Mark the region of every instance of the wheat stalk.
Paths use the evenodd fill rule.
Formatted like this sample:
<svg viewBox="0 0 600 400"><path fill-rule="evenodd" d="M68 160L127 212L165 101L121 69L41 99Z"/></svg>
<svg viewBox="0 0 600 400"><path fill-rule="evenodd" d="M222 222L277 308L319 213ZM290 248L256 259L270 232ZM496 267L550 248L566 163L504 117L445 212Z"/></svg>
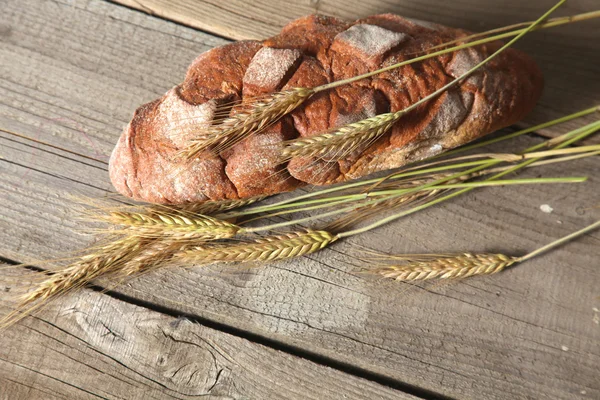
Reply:
<svg viewBox="0 0 600 400"><path fill-rule="evenodd" d="M437 279L442 279L465 278L475 275L492 274L499 272L519 261L519 258L507 256L502 254L485 254L463 253L463 254L439 257L428 260L420 260L408 261L406 264L386 266L372 271L385 277L400 281L409 281Z"/></svg>
<svg viewBox="0 0 600 400"><path fill-rule="evenodd" d="M342 159L355 149L364 144L369 144L373 142L390 129L397 120L401 118L402 113L385 113L353 123L345 125L332 131L306 138L302 138L286 142L281 154L283 158L288 159L292 157L301 156L307 157L312 156L327 157L333 159Z"/></svg>
<svg viewBox="0 0 600 400"><path fill-rule="evenodd" d="M429 50L433 50L460 42L467 42L475 39L493 34L504 33L501 37L493 36L498 39L515 35L534 21L527 21L490 30L484 32L476 33L466 36L431 47ZM575 22L583 21L600 17L600 10L589 12L574 15L549 19L535 27L533 30L545 29ZM511 30L511 32L506 32Z"/></svg>
<svg viewBox="0 0 600 400"><path fill-rule="evenodd" d="M238 113L209 128L198 138L191 141L189 146L182 153L188 160L209 149L218 154L226 150L252 133L256 133L269 126L298 107L315 93L313 89L305 88L296 88L275 93L262 100L254 102Z"/></svg>
<svg viewBox="0 0 600 400"><path fill-rule="evenodd" d="M250 242L232 245L228 244L216 244L192 247L178 255L181 260L201 264L206 264L219 261L228 262L272 261L297 257L315 252L325 247L336 240L337 236L325 231L313 230L285 234L263 237Z"/></svg>

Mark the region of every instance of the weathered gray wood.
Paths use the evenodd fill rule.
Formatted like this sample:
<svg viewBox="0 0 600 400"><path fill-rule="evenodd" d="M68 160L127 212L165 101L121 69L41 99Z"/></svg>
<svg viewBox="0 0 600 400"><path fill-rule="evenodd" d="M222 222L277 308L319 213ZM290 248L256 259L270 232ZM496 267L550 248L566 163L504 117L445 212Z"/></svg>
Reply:
<svg viewBox="0 0 600 400"><path fill-rule="evenodd" d="M354 243L394 252L486 251L525 252L598 219L598 158L542 170L546 176L590 174L592 181L583 185L482 190L448 204L332 247L302 260L242 271L232 267L162 271L142 278L120 289L125 293L210 319L344 362L397 381L460 398L551 398L598 397L600 390L596 382L599 359L599 331L594 321L595 291L599 283L597 233L498 276L447 285L426 285L421 289L355 274ZM2 65L0 78L6 95L0 98L0 126L96 157L89 138L106 157L132 109L176 83L196 51L207 36L105 3L95 1L66 3L9 1L10 34L0 50L2 58L14 60L15 66ZM71 193L100 197L110 186L103 165L1 133L2 171L0 175L1 255L21 261L58 256L87 244L91 239L74 231L84 225L73 219ZM160 54L174 47L189 60L143 58L145 52ZM178 71L161 81L155 73L169 65ZM538 207L546 202L556 209L552 214L543 214ZM536 140L527 137L519 143L522 147ZM52 120L54 113L72 120ZM51 34L55 41L44 40Z"/></svg>
<svg viewBox="0 0 600 400"><path fill-rule="evenodd" d="M266 0L252 1L251 5L244 1L164 0L114 0L118 3L232 39L262 39L277 34L283 25L294 19L313 13L319 13L351 20L374 14L390 12L413 18L421 19L477 31L482 31L535 19L551 6L551 1L536 1L525 4L520 0L472 0L459 3L436 0L413 1L361 0L308 0L300 2L291 2L280 0ZM527 126L540 123L585 108L600 104L597 95L600 91L600 85L598 64L600 60L600 41L597 36L600 29L600 20L533 33L516 46L532 55L539 63L546 79L545 92L538 106L520 125ZM598 6L597 0L571 0L556 12L556 16L569 15L596 10ZM554 137L561 129L549 128L538 133Z"/></svg>
<svg viewBox="0 0 600 400"><path fill-rule="evenodd" d="M213 399L417 399L412 396L311 362L183 319L177 319L114 299L96 292L86 290L49 306L35 317L26 319L2 333L0 352L0 398L13 400L30 399L187 399L202 397ZM0 288L6 292L18 286L17 282L31 279L32 272L20 268L1 272ZM0 311L5 313L9 305L4 294L0 299Z"/></svg>

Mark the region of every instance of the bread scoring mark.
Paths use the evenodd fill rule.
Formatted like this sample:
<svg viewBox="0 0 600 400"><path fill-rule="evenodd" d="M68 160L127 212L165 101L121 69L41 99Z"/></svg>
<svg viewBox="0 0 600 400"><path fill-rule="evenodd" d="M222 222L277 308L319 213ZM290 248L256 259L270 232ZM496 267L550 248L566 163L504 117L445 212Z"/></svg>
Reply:
<svg viewBox="0 0 600 400"><path fill-rule="evenodd" d="M277 90L282 86L285 77L288 73L302 57L302 53L296 49L278 49L267 47L262 47L254 56L247 69L243 78L244 92L245 96L248 88L263 93Z"/></svg>
<svg viewBox="0 0 600 400"><path fill-rule="evenodd" d="M469 48L455 52L453 57L450 62L446 65L446 72L454 78L457 78L471 69L484 60L484 56L473 48ZM484 66L468 77L463 83L463 85L472 86L473 91L480 91L483 86L483 78L487 67ZM472 91L462 90L462 95L463 103L467 109L471 109L474 98Z"/></svg>
<svg viewBox="0 0 600 400"><path fill-rule="evenodd" d="M442 144L438 143L439 138L433 138L411 143L399 148L391 148L383 152L377 153L372 153L360 158L346 174L347 179L356 179L375 172L386 170L418 161L434 156L442 152L445 148Z"/></svg>
<svg viewBox="0 0 600 400"><path fill-rule="evenodd" d="M292 190L301 185L298 181L292 178L282 162L280 156L284 141L297 137L298 133L294 129L291 118L287 117L272 125L262 132L250 136L232 148L225 157L227 164L225 168L225 173L236 189L239 197L250 197L255 195L279 193Z"/></svg>
<svg viewBox="0 0 600 400"><path fill-rule="evenodd" d="M317 133L325 131L329 128L329 116L332 110L332 106L329 92L323 92L315 95L304 103L302 106L291 113L293 120L296 135L293 138L300 136L310 136ZM283 88L283 90L291 89L295 87L313 87L328 83L330 82L328 71L324 67L316 58L305 55L297 69Z"/></svg>
<svg viewBox="0 0 600 400"><path fill-rule="evenodd" d="M338 109L339 113L331 113L334 117L330 129L334 130L336 128L376 116L381 111L377 103L378 98L374 90L364 89L360 92L360 96L354 100L358 107L353 107L349 110ZM363 143L355 148L350 152L345 154L341 154L335 151L331 151L330 154L323 154L321 158L325 161L330 162L334 162L338 160L355 157L367 149L373 143Z"/></svg>
<svg viewBox="0 0 600 400"><path fill-rule="evenodd" d="M189 67L184 80L180 86L180 94L183 99L192 104L201 104L214 98L217 102L237 100L241 95L243 85L242 80L247 67L257 51L264 47L259 41L241 41L213 48L197 57Z"/></svg>
<svg viewBox="0 0 600 400"><path fill-rule="evenodd" d="M365 95L361 101L364 106L359 110L353 113L340 113L336 115L332 129L357 122L369 118L374 117L376 114L375 102L373 98L369 98Z"/></svg>
<svg viewBox="0 0 600 400"><path fill-rule="evenodd" d="M390 31L375 25L365 24L359 24L353 26L346 30L336 35L332 47L334 50L337 43L341 42L353 48L368 58L380 56L408 39L410 37L403 33Z"/></svg>
<svg viewBox="0 0 600 400"><path fill-rule="evenodd" d="M197 137L205 128L209 127L216 111L217 105L215 100L210 100L200 105L194 105L187 102L180 97L177 86L166 93L158 110L155 121L162 125L165 137L171 141L174 146L180 149L186 146L192 138Z"/></svg>
<svg viewBox="0 0 600 400"><path fill-rule="evenodd" d="M465 107L457 89L449 89L440 96L441 103L437 108L437 112L430 121L428 125L420 132L418 138L421 139L428 139L436 137L443 137L462 123L468 113L468 111Z"/></svg>

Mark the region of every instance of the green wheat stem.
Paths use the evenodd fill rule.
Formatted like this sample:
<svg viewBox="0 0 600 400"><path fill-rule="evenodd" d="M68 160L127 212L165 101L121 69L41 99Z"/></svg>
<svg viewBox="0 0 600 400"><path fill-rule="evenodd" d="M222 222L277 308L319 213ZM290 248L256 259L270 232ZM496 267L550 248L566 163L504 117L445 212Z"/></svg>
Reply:
<svg viewBox="0 0 600 400"><path fill-rule="evenodd" d="M465 188L450 194L399 213L387 217L361 228L341 233L337 236L342 237L346 237L365 232L405 216L453 198L473 190L473 188ZM555 146L555 149L559 149L569 145L590 135L600 128L599 123L592 123L593 127L571 138L568 137L568 134L563 135L565 140L561 143ZM539 158L533 158L503 171L487 179L486 181L495 180L532 164L539 160ZM548 142L555 141L553 139L531 147L525 151L528 152L534 151L547 145ZM481 166L470 171L476 170L481 169ZM490 167L497 162L492 161ZM427 184L422 186L424 187L432 184ZM419 187L414 190L419 190Z"/></svg>
<svg viewBox="0 0 600 400"><path fill-rule="evenodd" d="M349 201L364 200L366 197L362 194L353 194L322 198L294 203L288 203L277 207L273 209L267 209L256 211L256 213L274 211L279 211L281 212L272 213L253 218L252 220L268 218L285 214L301 212L323 208L328 208L340 204L340 201ZM596 151L590 151L586 153L540 161L529 165L529 167L544 165L569 161L600 155L600 150ZM492 168L488 171L483 171L484 174L490 174L506 170L511 166ZM399 194L405 194L409 189L393 189ZM250 213L240 213L246 215L256 214L254 212ZM433 189L441 188L440 184ZM318 205L314 207L306 207L306 206ZM250 221L244 221L245 224ZM372 193L380 193L378 192L369 192Z"/></svg>
<svg viewBox="0 0 600 400"><path fill-rule="evenodd" d="M439 185L432 187L424 188L419 191L430 191L444 189L458 189L469 190L480 187L532 184L579 183L586 181L588 177L562 177L558 178L530 178L507 180L502 180L475 182L469 182L443 185ZM272 230L281 228L331 216L354 210L356 206L352 206L317 215L269 225L250 228L244 228L243 233L251 233ZM407 194L407 190L394 190L390 190L371 192L360 195L351 195L345 200L338 201L333 205L371 198L377 199L360 204L363 206L402 196ZM301 211L307 211L313 209L327 207L332 207L331 203L319 206L307 207ZM292 212L297 212L297 210L293 210L288 212L281 212L270 216L280 215ZM344 234L339 237L347 236Z"/></svg>
<svg viewBox="0 0 600 400"><path fill-rule="evenodd" d="M480 37L502 32L511 31L508 35L514 35L520 32L519 28L525 27L534 21L529 21L498 28L478 33L473 34L438 45L431 48L428 50L432 50L462 41L468 41ZM559 26L570 23L583 21L600 17L600 10L593 11L570 16L560 17L550 19L534 28L534 31L547 28Z"/></svg>
<svg viewBox="0 0 600 400"><path fill-rule="evenodd" d="M320 209L334 207L343 204L365 200L371 198L378 198L384 196L386 200L406 195L407 189L390 189L388 190L374 191L361 194L356 194L327 199L322 199L324 204L318 204L300 209L283 210L244 221L243 224L260 219L265 219L283 215ZM545 178L531 178L491 181L471 182L466 182L454 184L443 184L421 190L422 191L429 191L470 188L532 184L580 183L585 181L589 178L584 176L582 177L567 177ZM272 229L268 227L246 228L241 233L254 232ZM296 224L296 220L292 221L287 221L288 225ZM322 215L318 215L317 218L322 218Z"/></svg>

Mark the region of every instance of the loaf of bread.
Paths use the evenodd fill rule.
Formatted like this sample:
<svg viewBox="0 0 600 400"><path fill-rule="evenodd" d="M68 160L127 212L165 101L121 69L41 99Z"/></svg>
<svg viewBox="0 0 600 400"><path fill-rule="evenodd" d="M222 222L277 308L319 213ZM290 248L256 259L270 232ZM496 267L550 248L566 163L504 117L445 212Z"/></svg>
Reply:
<svg viewBox="0 0 600 400"><path fill-rule="evenodd" d="M406 115L374 143L337 160L296 157L284 162L280 156L281 144L292 139L320 134L335 127L391 111L402 110L456 78L498 49L502 43L495 42L432 58L317 94L291 113L261 132L251 135L220 155L207 151L190 161L181 160L180 151L216 118L215 112L219 106L286 89L301 87L308 88L351 77L408 59L432 47L471 34L466 31L384 13L348 23L334 18L313 15L299 19L287 25L280 34L264 41L241 41L214 48L202 54L192 63L183 82L169 91L161 98L140 107L118 141L110 159L110 177L116 189L125 196L153 203L178 204L208 200L235 199L290 191L307 184L327 185L361 177L374 172L394 168L435 155L518 121L530 112L541 93L543 83L539 68L526 54L513 49L508 49L458 85Z"/></svg>

